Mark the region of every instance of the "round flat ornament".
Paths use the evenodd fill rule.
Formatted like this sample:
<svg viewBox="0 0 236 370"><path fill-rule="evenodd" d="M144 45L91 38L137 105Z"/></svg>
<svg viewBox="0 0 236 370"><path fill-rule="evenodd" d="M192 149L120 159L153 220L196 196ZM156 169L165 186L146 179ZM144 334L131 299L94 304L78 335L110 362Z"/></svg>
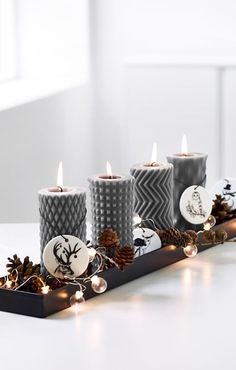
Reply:
<svg viewBox="0 0 236 370"><path fill-rule="evenodd" d="M216 195L220 195L225 198L225 200L231 208L232 209L236 209L236 179L234 178L224 178L226 179L222 179L219 181L212 187L210 192L212 196L212 199L215 199Z"/></svg>
<svg viewBox="0 0 236 370"><path fill-rule="evenodd" d="M211 214L212 208L212 200L210 195L208 191L203 187L194 185L187 188L183 193L180 199L180 211L182 215L189 223L194 224L201 224L205 222Z"/></svg>
<svg viewBox="0 0 236 370"><path fill-rule="evenodd" d="M73 279L81 275L87 269L89 261L89 255L88 250L85 244L78 238L74 236L70 235L60 235L50 240L44 249L43 254L43 262L47 270L52 276L63 279L65 277Z"/></svg>
<svg viewBox="0 0 236 370"><path fill-rule="evenodd" d="M155 233L152 229L146 228L136 227L133 232L134 240L134 245L136 249L136 254L134 255L139 256L148 253L157 249L161 248L161 241L159 237L156 232Z"/></svg>

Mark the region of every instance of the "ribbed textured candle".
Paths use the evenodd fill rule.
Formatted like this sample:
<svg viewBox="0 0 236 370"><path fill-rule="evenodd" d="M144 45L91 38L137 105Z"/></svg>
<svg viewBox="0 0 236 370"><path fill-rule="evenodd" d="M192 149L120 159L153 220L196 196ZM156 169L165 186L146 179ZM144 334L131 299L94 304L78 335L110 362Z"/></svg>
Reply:
<svg viewBox="0 0 236 370"><path fill-rule="evenodd" d="M39 191L39 200L40 222L40 234L41 256L41 263L43 266L42 259L42 253L47 243L53 238L63 234L76 236L83 241L86 242L86 195L85 191L77 188L66 188L67 191L59 192L55 191L55 189L43 189Z"/></svg>
<svg viewBox="0 0 236 370"><path fill-rule="evenodd" d="M144 220L150 219L154 221L145 221L145 226L153 229L154 227L153 222L157 228L168 228L173 226L173 165L166 163L168 164L160 164L157 166L149 166L141 164L135 165L130 170L131 174L135 179L135 200L134 211Z"/></svg>
<svg viewBox="0 0 236 370"><path fill-rule="evenodd" d="M95 175L95 176L88 178L89 184L91 200L92 226L92 240L94 245L98 245L100 236L102 231L107 228L111 228L116 231L122 245L133 245L133 200L134 194L133 190L134 186L134 179L130 176L117 176L114 178L110 179L105 175Z"/></svg>
<svg viewBox="0 0 236 370"><path fill-rule="evenodd" d="M180 212L179 205L180 198L184 190L188 187L194 185L198 185L205 186L206 182L206 167L207 155L198 153L192 153L187 156L181 155L173 155L167 157L168 162L174 164L174 212L175 226L181 230L192 229L197 229L196 225L192 225L183 218Z"/></svg>

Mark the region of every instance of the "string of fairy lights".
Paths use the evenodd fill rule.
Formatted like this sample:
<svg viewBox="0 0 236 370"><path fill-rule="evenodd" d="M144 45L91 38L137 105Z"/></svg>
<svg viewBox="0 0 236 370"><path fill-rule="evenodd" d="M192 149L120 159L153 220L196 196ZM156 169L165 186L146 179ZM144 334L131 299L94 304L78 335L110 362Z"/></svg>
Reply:
<svg viewBox="0 0 236 370"><path fill-rule="evenodd" d="M81 303L85 302L84 293L87 288L87 284L91 284L91 288L95 293L100 294L107 290L107 281L102 277L97 275L104 270L105 261L109 261L113 266L119 267L114 260L106 255L104 247L93 248L92 246L88 246L89 262L93 264L94 271L89 276L70 279L67 275L63 279L55 278L64 284L71 284L75 285L79 288L70 298L70 305L78 309ZM44 279L40 276L34 274L29 277L22 283L18 286L18 272L16 268L8 275L4 276L4 281L0 283L1 288L4 288L14 290L18 290L28 283L32 279L38 279L42 285L41 290L41 294L48 294L51 289L47 282L52 277L49 275ZM182 248L185 255L190 258L195 257L198 252L198 248L196 244L189 244ZM203 225L203 229L197 232L198 236L205 231L208 231L215 225L216 221L215 217L211 215ZM135 215L133 220L134 228L141 227L142 229L142 224L147 221L151 221L155 230L156 228L155 222L151 219L142 220L138 215ZM175 250L176 246L172 246L169 250Z"/></svg>

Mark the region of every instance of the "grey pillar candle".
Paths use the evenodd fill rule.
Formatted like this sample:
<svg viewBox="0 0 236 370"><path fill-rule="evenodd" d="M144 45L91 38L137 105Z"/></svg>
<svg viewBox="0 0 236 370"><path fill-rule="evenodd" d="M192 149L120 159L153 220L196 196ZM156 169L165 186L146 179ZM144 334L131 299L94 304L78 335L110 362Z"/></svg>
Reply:
<svg viewBox="0 0 236 370"><path fill-rule="evenodd" d="M142 220L147 220L144 225L153 229L154 227L162 229L173 227L173 166L167 163L163 164L152 162L145 164L138 164L133 166L130 171L131 175L135 178L135 200L134 211L140 216Z"/></svg>
<svg viewBox="0 0 236 370"><path fill-rule="evenodd" d="M188 154L186 150L186 154L177 154L171 155L167 157L168 162L173 164L174 168L174 210L175 226L181 230L193 229L197 229L196 225L192 225L183 218L180 212L179 205L180 198L184 190L188 187L194 185L198 185L205 186L206 180L206 167L207 155L199 153L189 153Z"/></svg>
<svg viewBox="0 0 236 370"><path fill-rule="evenodd" d="M134 179L130 176L120 176L96 175L88 179L89 183L91 202L92 226L92 240L94 245L98 245L100 236L102 231L107 228L111 228L116 231L120 240L122 246L127 245L133 245L133 200L134 194L133 190L134 186Z"/></svg>
<svg viewBox="0 0 236 370"><path fill-rule="evenodd" d="M43 250L48 242L53 238L59 235L67 234L68 235L74 235L86 243L86 195L85 190L73 187L62 188L54 187L56 188L43 189L39 191L40 230L41 260L41 264L43 267L42 256Z"/></svg>

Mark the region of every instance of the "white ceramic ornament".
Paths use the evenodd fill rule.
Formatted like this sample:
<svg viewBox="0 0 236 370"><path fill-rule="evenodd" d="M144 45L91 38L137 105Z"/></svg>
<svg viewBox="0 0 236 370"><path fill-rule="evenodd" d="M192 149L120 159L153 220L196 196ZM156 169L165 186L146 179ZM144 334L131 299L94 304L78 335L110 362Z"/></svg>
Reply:
<svg viewBox="0 0 236 370"><path fill-rule="evenodd" d="M236 179L234 178L229 178L222 179L219 181L212 187L210 192L212 196L212 199L215 199L216 195L223 195L221 196L225 198L225 200L232 209L236 209Z"/></svg>
<svg viewBox="0 0 236 370"><path fill-rule="evenodd" d="M180 199L180 211L182 215L189 223L194 224L201 224L205 222L211 214L212 208L212 200L210 195L208 191L203 187L194 185L187 188L183 193Z"/></svg>
<svg viewBox="0 0 236 370"><path fill-rule="evenodd" d="M89 261L89 255L88 250L85 244L78 238L74 236L70 235L60 235L50 240L44 249L43 256L43 262L48 272L53 276L58 278L62 278L66 277L72 279L81 275L87 269Z"/></svg>
<svg viewBox="0 0 236 370"><path fill-rule="evenodd" d="M135 257L137 257L155 250L161 248L161 241L159 237L156 232L155 233L152 229L139 227L134 229L133 233L134 239L134 245L136 250Z"/></svg>

